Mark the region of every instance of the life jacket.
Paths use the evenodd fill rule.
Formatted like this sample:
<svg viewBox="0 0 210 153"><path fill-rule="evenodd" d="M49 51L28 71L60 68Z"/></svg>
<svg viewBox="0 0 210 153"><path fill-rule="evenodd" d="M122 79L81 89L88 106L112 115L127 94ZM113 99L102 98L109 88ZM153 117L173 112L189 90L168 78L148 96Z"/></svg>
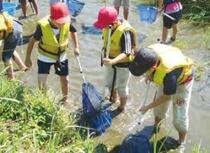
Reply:
<svg viewBox="0 0 210 153"><path fill-rule="evenodd" d="M5 39L9 34L10 33L13 31L13 21L11 17L5 12L1 13L0 14L0 40Z"/></svg>
<svg viewBox="0 0 210 153"><path fill-rule="evenodd" d="M161 85L163 84L164 77L169 73L178 68L183 68L182 71L182 72L177 81L180 84L186 81L187 78L192 75L192 69L193 63L191 59L187 57L185 57L179 49L171 46L160 44L154 44L148 47L151 48L152 48L158 55L160 63L156 69L153 75L153 81L158 84Z"/></svg>
<svg viewBox="0 0 210 153"><path fill-rule="evenodd" d="M64 24L60 30L59 40L57 40L56 36L53 31L52 26L51 28L50 22L48 17L47 17L42 19L37 23L40 25L42 33L42 37L39 43L39 48L38 46L39 53L46 56L50 58L56 59L56 60L65 52L67 47L68 47L69 37L69 29L70 23Z"/></svg>
<svg viewBox="0 0 210 153"><path fill-rule="evenodd" d="M118 26L111 36L110 51L109 56L110 58L114 58L118 56L120 53L121 55L121 48L120 41L122 34L126 31L131 31L133 33L134 37L134 46L133 50L135 50L137 45L137 37L135 29L126 21L123 21L121 25ZM103 29L102 34L103 32L104 44L104 48L106 48L108 41L108 33L109 29L107 28L105 29ZM120 62L120 63L124 63L129 62L133 59L133 54L132 54L125 59L121 61Z"/></svg>

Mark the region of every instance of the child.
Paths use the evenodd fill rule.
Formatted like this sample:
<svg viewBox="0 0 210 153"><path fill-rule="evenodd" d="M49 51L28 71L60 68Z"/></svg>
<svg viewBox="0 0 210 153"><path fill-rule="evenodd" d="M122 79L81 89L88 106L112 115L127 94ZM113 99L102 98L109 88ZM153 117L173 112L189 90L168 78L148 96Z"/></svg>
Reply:
<svg viewBox="0 0 210 153"><path fill-rule="evenodd" d="M94 24L95 28L103 29L103 39L104 45L103 47L106 52L107 56L103 58L103 63L105 66L105 75L104 79L105 83L105 89L109 89L109 90L111 94L110 98L112 102L115 102L118 94L120 98L120 106L116 109L120 112L121 112L123 111L127 102L128 94L128 85L130 74L128 70L128 67L130 63L130 58L129 58L133 51L136 47L137 44L136 33L135 29L125 20L119 20L118 18L118 14L115 8L113 7L105 7L101 9L100 10L98 14L98 19ZM109 31L111 30L111 35L112 36L108 36L110 32ZM110 48L110 52L108 54L108 48ZM108 28L111 26L111 29ZM110 37L111 40L109 40L109 37ZM110 46L109 44L110 41Z"/></svg>
<svg viewBox="0 0 210 153"><path fill-rule="evenodd" d="M14 60L16 64L20 67L21 70L27 70L27 68L16 51L15 50L19 39L21 39L21 32L14 28L16 27L13 25L18 23L14 23L12 19L7 13L3 12L1 3L2 5L2 0L0 0L0 40L5 42L4 43L2 55L2 59L7 70L8 79L12 79L11 80L15 78L13 68L12 59Z"/></svg>
<svg viewBox="0 0 210 153"><path fill-rule="evenodd" d="M114 6L118 13L119 14L120 5L121 6L123 6L123 11L124 19L127 20L128 20L129 10L130 1L129 3L130 0L114 0Z"/></svg>
<svg viewBox="0 0 210 153"><path fill-rule="evenodd" d="M76 30L70 23L70 18L69 14L68 9L65 3L60 2L50 5L50 15L44 18L39 21L35 32L33 37L30 41L28 46L26 55L25 62L28 67L32 67L31 55L33 47L36 41L40 42L39 43L38 48L38 62L37 60L38 68L38 81L39 89L43 90L47 90L46 84L48 75L50 71L51 66L54 66L55 72L60 78L61 88L63 96L62 102L67 105L67 99L69 92L68 84L69 78L68 76L69 72L67 55L69 39L70 33L74 44L74 51L75 55L79 55L79 47Z"/></svg>
<svg viewBox="0 0 210 153"><path fill-rule="evenodd" d="M166 43L167 38L168 34L168 29L172 28L173 30L173 34L170 40L172 42L176 40L177 28L177 24L180 19L182 15L182 5L180 1L178 0L158 0L158 6L160 11L162 11L163 10L165 14L167 14L170 16L164 15L163 18L163 24L162 35L162 39L161 43Z"/></svg>
<svg viewBox="0 0 210 153"><path fill-rule="evenodd" d="M19 2L21 5L22 10L23 14L24 15L19 18L19 19L23 19L27 18L26 12L27 10L27 0L19 0ZM35 0L28 0L29 4L30 2L31 7L34 7L32 8L34 12L35 11L36 16L38 14L38 10L37 1Z"/></svg>

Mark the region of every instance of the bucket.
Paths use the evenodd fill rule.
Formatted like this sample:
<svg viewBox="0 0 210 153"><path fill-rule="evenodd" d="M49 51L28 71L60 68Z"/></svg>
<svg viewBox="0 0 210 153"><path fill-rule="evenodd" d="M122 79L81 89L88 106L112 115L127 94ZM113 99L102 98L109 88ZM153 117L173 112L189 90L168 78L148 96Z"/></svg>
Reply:
<svg viewBox="0 0 210 153"><path fill-rule="evenodd" d="M150 23L150 24L154 22L156 20L157 14L157 8L151 5L147 5L143 4L138 6L138 11L140 16L140 20L143 22Z"/></svg>
<svg viewBox="0 0 210 153"><path fill-rule="evenodd" d="M75 17L79 15L81 12L85 4L82 0L67 0L66 3L70 12L71 16Z"/></svg>
<svg viewBox="0 0 210 153"><path fill-rule="evenodd" d="M3 2L3 6L2 4L3 8L3 12L4 11L13 16L15 15L16 11L17 4L15 3Z"/></svg>

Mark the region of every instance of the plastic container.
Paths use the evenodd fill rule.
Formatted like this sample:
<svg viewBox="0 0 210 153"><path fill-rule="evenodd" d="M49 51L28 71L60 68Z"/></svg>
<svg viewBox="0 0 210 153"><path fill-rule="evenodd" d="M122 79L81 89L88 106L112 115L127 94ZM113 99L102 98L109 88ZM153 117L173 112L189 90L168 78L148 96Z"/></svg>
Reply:
<svg viewBox="0 0 210 153"><path fill-rule="evenodd" d="M138 6L138 11L140 16L140 20L143 22L152 24L150 23L152 23L156 20L157 14L157 8L152 5L147 5L143 4Z"/></svg>
<svg viewBox="0 0 210 153"><path fill-rule="evenodd" d="M13 16L15 15L16 11L17 4L15 3L3 2L3 6L2 4L3 8L3 12L4 11Z"/></svg>
<svg viewBox="0 0 210 153"><path fill-rule="evenodd" d="M70 15L74 17L78 16L81 12L85 4L82 0L67 0L66 3L69 9L70 13Z"/></svg>

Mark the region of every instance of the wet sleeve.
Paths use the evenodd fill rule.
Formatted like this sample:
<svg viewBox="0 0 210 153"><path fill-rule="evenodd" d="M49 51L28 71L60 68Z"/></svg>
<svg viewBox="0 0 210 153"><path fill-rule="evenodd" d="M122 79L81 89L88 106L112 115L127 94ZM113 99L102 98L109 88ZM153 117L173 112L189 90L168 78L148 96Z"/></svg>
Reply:
<svg viewBox="0 0 210 153"><path fill-rule="evenodd" d="M125 31L121 37L120 46L121 44L121 53L126 53L124 54L130 55L132 50L132 46L134 46L134 36L132 32L128 31L126 31L126 33Z"/></svg>
<svg viewBox="0 0 210 153"><path fill-rule="evenodd" d="M171 72L166 75L163 82L163 93L166 95L172 95L176 93L176 91L178 83L177 81L182 72L182 68L178 68Z"/></svg>
<svg viewBox="0 0 210 153"><path fill-rule="evenodd" d="M33 35L34 38L38 41L41 39L42 35L42 33L40 25L37 25L36 29Z"/></svg>
<svg viewBox="0 0 210 153"><path fill-rule="evenodd" d="M70 29L69 27L70 32L77 32L76 28L71 24L70 25Z"/></svg>

